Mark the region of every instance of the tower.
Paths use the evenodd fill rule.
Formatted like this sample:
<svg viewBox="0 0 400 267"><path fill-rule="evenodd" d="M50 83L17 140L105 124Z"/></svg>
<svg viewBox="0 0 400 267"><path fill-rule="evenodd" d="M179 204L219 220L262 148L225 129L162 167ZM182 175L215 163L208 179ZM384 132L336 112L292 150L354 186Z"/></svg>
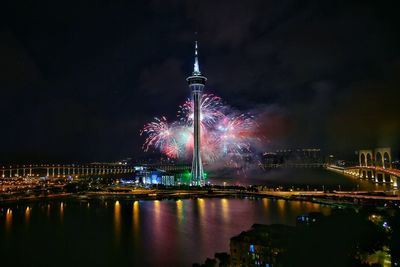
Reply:
<svg viewBox="0 0 400 267"><path fill-rule="evenodd" d="M198 51L197 40L195 43L195 57L194 68L191 76L186 79L192 92L193 107L194 111L193 118L193 137L194 141L193 152L193 156L191 178L191 185L198 186L203 186L205 182L204 179L203 169L201 157L201 124L200 120L201 108L201 100L203 89L205 85L207 78L202 76L199 68L198 57Z"/></svg>

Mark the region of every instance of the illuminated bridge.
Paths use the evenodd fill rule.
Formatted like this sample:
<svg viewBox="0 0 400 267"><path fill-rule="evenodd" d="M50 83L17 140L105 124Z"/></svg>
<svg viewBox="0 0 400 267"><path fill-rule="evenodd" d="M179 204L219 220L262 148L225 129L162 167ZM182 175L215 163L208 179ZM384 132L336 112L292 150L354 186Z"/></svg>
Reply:
<svg viewBox="0 0 400 267"><path fill-rule="evenodd" d="M400 179L400 170L392 168L391 148L378 148L373 150L360 150L358 154L359 154L359 166L344 167L340 167L331 165L327 166L328 169L339 172L356 177L372 181L376 183L381 183L390 184L394 187L397 187L398 180Z"/></svg>
<svg viewBox="0 0 400 267"><path fill-rule="evenodd" d="M0 170L2 178L29 177L63 178L72 177L70 178L76 179L82 177L95 176L93 175L100 176L118 174L124 174L133 173L135 169L131 166L123 165L99 164L92 164L80 165L72 164L68 165L56 164L33 164L29 165L20 165L2 166Z"/></svg>

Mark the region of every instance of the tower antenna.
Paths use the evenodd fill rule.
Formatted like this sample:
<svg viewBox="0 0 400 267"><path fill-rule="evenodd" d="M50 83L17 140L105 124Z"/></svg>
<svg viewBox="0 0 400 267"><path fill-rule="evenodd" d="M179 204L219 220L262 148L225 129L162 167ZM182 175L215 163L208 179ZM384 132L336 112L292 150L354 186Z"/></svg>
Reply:
<svg viewBox="0 0 400 267"><path fill-rule="evenodd" d="M195 44L195 57L193 73L194 76L198 76L201 75L201 74L199 66L198 57L198 42L196 39Z"/></svg>

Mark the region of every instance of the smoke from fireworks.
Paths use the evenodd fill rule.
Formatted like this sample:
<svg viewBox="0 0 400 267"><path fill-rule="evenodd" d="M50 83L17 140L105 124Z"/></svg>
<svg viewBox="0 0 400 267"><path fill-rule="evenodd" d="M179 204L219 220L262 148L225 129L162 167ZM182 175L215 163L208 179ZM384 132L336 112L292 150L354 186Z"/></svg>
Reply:
<svg viewBox="0 0 400 267"><path fill-rule="evenodd" d="M200 115L201 125L201 151L203 160L209 163L221 160L230 166L232 162L238 162L238 159L242 159L251 153L251 148L253 143L259 140L256 132L257 124L253 116L245 113L239 113L228 106L224 105L220 97L210 94L203 94L201 101L201 111ZM148 136L143 145L144 151L157 150L171 158L180 158L187 159L192 156L193 148L193 101L187 100L184 104L179 107L177 120L169 124L165 117L155 118L153 122L146 123L140 134Z"/></svg>

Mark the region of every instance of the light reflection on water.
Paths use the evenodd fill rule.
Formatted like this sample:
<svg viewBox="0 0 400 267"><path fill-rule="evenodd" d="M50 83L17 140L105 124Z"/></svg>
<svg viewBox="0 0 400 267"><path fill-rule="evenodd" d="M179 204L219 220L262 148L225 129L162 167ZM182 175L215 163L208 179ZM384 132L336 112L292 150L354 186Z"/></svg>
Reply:
<svg viewBox="0 0 400 267"><path fill-rule="evenodd" d="M63 221L64 215L64 204L62 201L60 204L60 221Z"/></svg>
<svg viewBox="0 0 400 267"><path fill-rule="evenodd" d="M30 218L31 209L28 205L25 210L25 220L26 224L29 224Z"/></svg>
<svg viewBox="0 0 400 267"><path fill-rule="evenodd" d="M205 208L205 202L203 198L197 198L197 205L199 210L199 214L201 218L202 217L204 216Z"/></svg>
<svg viewBox="0 0 400 267"><path fill-rule="evenodd" d="M116 243L119 243L120 239L121 231L121 209L119 201L117 200L114 205L114 223L115 239Z"/></svg>
<svg viewBox="0 0 400 267"><path fill-rule="evenodd" d="M51 206L49 203L47 206L47 212L46 210L47 217L50 217L50 212Z"/></svg>
<svg viewBox="0 0 400 267"><path fill-rule="evenodd" d="M270 200L269 198L264 198L262 199L262 203L264 207L264 208L268 208Z"/></svg>
<svg viewBox="0 0 400 267"><path fill-rule="evenodd" d="M295 201L289 201L288 203L291 210L299 210L301 207L302 203L303 203L305 202Z"/></svg>
<svg viewBox="0 0 400 267"><path fill-rule="evenodd" d="M390 190L390 186L387 185L377 184L371 181L363 180L353 177L347 176L321 168L297 169L299 168L289 168L285 169L276 169L260 173L259 175L255 175L235 177L232 181L227 184L258 185L265 185L271 188L282 186L287 189L292 188L299 188L305 190L309 189L311 191L324 189L329 190L338 190L339 188L344 191L359 190ZM223 178L219 176L219 178L210 178L210 182L216 184L220 184L229 179Z"/></svg>
<svg viewBox="0 0 400 267"><path fill-rule="evenodd" d="M277 209L280 219L283 220L285 219L286 213L285 215L286 200L281 199L277 199L279 200L276 200L277 206L278 209Z"/></svg>
<svg viewBox="0 0 400 267"><path fill-rule="evenodd" d="M229 251L229 238L249 228L255 223L281 223L294 225L296 216L308 212L320 211L327 215L332 208L309 202L277 200L267 198L259 199L207 198L153 201L135 201L121 198L112 201L108 208L107 203L94 200L82 203L76 200L56 201L49 203L36 203L10 208L3 208L4 217L0 217L0 257L12 260L16 260L3 251L17 251L30 254L30 258L17 257L18 265L26 265L31 262L38 263L44 250L49 257L55 257L63 251L74 248L72 256L59 266L82 265L102 265L100 264L147 266L189 266L193 263L203 261L208 257L213 257L216 252ZM29 224L28 231L19 231L19 226ZM93 254L87 252L89 246ZM59 207L58 211L50 207Z"/></svg>
<svg viewBox="0 0 400 267"><path fill-rule="evenodd" d="M133 206L133 220L134 236L138 238L139 238L140 230L140 220L139 205L139 201L134 201Z"/></svg>
<svg viewBox="0 0 400 267"><path fill-rule="evenodd" d="M5 221L5 230L7 234L11 231L12 219L12 209L8 208L6 212Z"/></svg>
<svg viewBox="0 0 400 267"><path fill-rule="evenodd" d="M229 218L230 220L229 213L229 207L228 200L226 198L222 198L221 201L222 212L222 216L224 223L229 223Z"/></svg>
<svg viewBox="0 0 400 267"><path fill-rule="evenodd" d="M180 200L176 200L177 219L178 224L180 225L182 224L184 220L183 209L183 204L182 200L178 199Z"/></svg>

